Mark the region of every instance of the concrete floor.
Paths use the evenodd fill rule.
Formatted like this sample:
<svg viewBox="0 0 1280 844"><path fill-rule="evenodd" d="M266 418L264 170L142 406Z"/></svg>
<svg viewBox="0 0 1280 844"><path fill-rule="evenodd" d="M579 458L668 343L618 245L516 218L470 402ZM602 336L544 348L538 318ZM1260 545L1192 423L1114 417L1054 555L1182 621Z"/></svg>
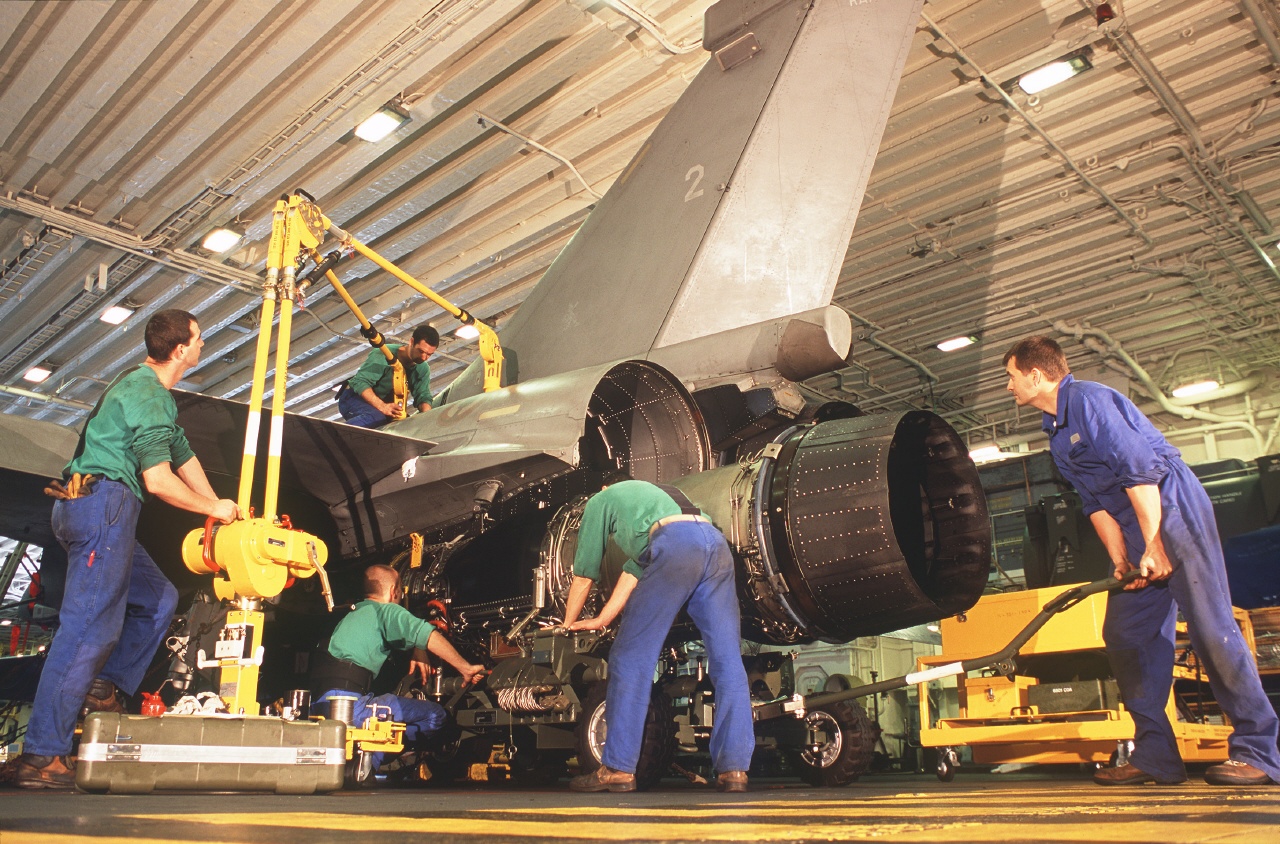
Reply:
<svg viewBox="0 0 1280 844"><path fill-rule="evenodd" d="M813 789L790 782L755 782L747 795L725 795L672 780L652 791L628 795L573 795L564 782L543 790L486 787L451 789L375 789L306 797L247 794L169 794L122 796L0 790L0 844L203 842L314 844L318 842L496 842L691 841L816 842L877 840L899 842L1200 842L1260 844L1276 840L1280 824L1280 786L1234 789L1208 786L1196 780L1180 786L1097 787L1081 772L986 774L962 771L952 783L940 783L933 775L877 775L840 790Z"/></svg>

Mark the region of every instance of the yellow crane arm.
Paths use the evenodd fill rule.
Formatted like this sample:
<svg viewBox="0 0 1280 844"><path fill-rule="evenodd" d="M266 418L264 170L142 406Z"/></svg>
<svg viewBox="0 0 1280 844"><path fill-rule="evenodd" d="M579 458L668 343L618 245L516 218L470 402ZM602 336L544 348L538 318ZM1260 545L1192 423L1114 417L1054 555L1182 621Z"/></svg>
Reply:
<svg viewBox="0 0 1280 844"><path fill-rule="evenodd" d="M484 362L484 392L500 389L503 369L503 352L496 333L492 328L465 310L456 306L433 291L345 231L321 214L325 228L346 247L362 255L426 297L464 324L473 326L479 331L478 346L481 357ZM349 307L355 308L349 296L343 295ZM326 275L332 284L336 279L330 271ZM362 319L362 325L368 322Z"/></svg>

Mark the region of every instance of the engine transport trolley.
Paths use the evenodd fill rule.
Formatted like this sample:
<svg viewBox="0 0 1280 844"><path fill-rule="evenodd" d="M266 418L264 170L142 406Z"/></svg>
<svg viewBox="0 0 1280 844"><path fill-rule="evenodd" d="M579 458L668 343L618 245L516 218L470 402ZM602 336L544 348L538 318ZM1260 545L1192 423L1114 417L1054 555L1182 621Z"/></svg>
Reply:
<svg viewBox="0 0 1280 844"><path fill-rule="evenodd" d="M1107 595L1137 578L1133 571L1123 579L1107 578L1085 584L987 596L966 614L942 621L943 654L917 658L917 672L845 690L815 694L755 707L756 720L919 685L921 746L938 748L936 774L942 782L952 780L960 763L958 746L970 746L975 764L1019 762L1054 763L1125 763L1134 734L1133 722L1116 693L1102 649L1101 630ZM1186 762L1221 762L1227 758L1227 740L1233 730L1223 713L1201 694L1205 676L1185 641L1185 625L1179 622L1178 661L1168 710ZM962 716L936 719L926 685L957 676ZM979 639L1023 624L1002 650L982 654ZM1064 670L1084 670L1098 679L1054 679ZM1235 613L1249 638L1247 613ZM1062 614L1079 605L1083 608L1067 617ZM971 672L989 672L989 676L968 677Z"/></svg>

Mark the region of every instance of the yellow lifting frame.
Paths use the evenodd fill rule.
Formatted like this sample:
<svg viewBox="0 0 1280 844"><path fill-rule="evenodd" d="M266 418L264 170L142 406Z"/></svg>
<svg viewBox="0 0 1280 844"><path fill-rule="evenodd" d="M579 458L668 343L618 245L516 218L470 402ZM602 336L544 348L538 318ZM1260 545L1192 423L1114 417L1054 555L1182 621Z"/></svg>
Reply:
<svg viewBox="0 0 1280 844"><path fill-rule="evenodd" d="M473 326L479 332L478 347L484 366L483 391L490 392L501 389L504 355L496 333L493 328L463 309L456 306L380 255L371 248L335 224L309 199L300 199L296 194L290 197L291 204L295 199L309 207L314 219L318 220L322 231L326 231L337 239L344 247L362 255L439 306L463 324ZM371 325L330 269L324 274L366 330L372 330Z"/></svg>

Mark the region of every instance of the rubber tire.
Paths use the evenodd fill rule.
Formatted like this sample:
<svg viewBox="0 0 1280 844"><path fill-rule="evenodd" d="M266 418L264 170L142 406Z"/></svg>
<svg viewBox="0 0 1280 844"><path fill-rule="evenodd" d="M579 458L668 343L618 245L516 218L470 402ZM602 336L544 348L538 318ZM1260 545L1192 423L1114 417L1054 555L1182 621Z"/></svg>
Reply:
<svg viewBox="0 0 1280 844"><path fill-rule="evenodd" d="M637 790L645 790L657 784L670 768L675 745L676 727L672 700L655 686L652 693L645 724L640 755L636 770ZM591 734L598 710L604 708L606 695L606 683L598 682L591 685L583 702L583 712L575 730L575 743L580 773L585 774L591 773L601 765L601 760L595 753ZM607 718L602 711L600 717L607 732Z"/></svg>
<svg viewBox="0 0 1280 844"><path fill-rule="evenodd" d="M370 788L375 783L371 762L371 755L361 750L356 749L352 758L345 763L344 774L344 786L353 789Z"/></svg>
<svg viewBox="0 0 1280 844"><path fill-rule="evenodd" d="M874 726L860 705L852 701L842 701L812 709L806 716L806 720L815 716L834 723L839 732L840 747L834 758L825 765L815 764L804 749L798 749L793 752L793 762L801 778L808 784L821 787L841 787L853 782L869 769L874 758Z"/></svg>
<svg viewBox="0 0 1280 844"><path fill-rule="evenodd" d="M939 780L943 782L950 782L954 780L957 771L959 767L959 760L958 753L952 748L940 748L938 755L938 760L936 770L936 774Z"/></svg>

